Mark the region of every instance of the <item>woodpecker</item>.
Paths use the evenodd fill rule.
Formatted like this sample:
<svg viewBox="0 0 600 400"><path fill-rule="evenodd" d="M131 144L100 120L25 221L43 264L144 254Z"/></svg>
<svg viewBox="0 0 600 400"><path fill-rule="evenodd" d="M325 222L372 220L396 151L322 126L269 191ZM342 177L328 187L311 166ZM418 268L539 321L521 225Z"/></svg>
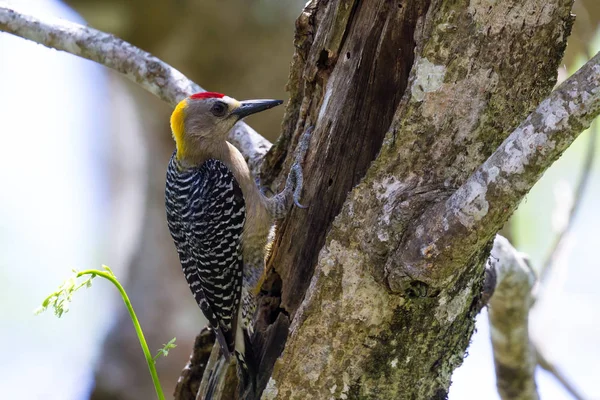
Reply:
<svg viewBox="0 0 600 400"><path fill-rule="evenodd" d="M269 233L276 219L284 217L293 203L300 207L299 199L302 188L302 169L300 163L308 146L309 131L302 139L283 191L272 197L266 197L256 183L241 153L225 139L236 122L247 116L282 104L281 100L254 100L240 101L216 92L201 92L184 99L175 107L170 120L172 133L176 147L167 168L165 198L168 226L180 259L183 272L195 299L214 332L226 361L234 354L237 361L242 393L255 386L257 362L252 356L250 342L256 305L256 297L264 270L264 259Z"/></svg>

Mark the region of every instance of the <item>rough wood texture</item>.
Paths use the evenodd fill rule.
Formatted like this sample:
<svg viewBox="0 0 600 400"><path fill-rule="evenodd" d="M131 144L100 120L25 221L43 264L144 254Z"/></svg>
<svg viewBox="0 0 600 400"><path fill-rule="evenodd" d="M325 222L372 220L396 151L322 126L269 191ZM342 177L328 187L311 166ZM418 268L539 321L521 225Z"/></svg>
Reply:
<svg viewBox="0 0 600 400"><path fill-rule="evenodd" d="M413 63L415 42L413 38L418 18L424 16L427 2L419 2L420 6L399 7L395 2L383 1L364 2L314 2L320 6L312 11L310 16L304 15L299 18L296 47L301 47L308 36L315 35L312 45L305 51L296 55L292 73L301 71L299 82L290 81L292 103L300 96L302 100L301 110L297 119L293 118L293 108L289 106L285 126L294 128L294 137L312 125L316 126L311 143L311 160L307 163L305 174L308 185L303 195L309 206L308 210L295 210L292 219L304 226L300 236L292 236L296 239L302 238L304 246L292 246L292 242L283 240L277 243L275 254L285 254L295 268L280 268L283 290L281 307L291 313L297 309L308 286L308 281L302 278L311 275L318 251L324 241L326 230L341 208L348 194L365 174L370 164L376 156L407 84L408 74ZM276 257L272 265L280 265Z"/></svg>
<svg viewBox="0 0 600 400"><path fill-rule="evenodd" d="M226 362L222 355L221 349L219 344L215 342L210 353L210 356L205 367L204 373L201 377L201 381L195 397L196 400L216 400L218 399L237 400L238 398L236 366L235 362ZM214 385L209 384L213 379L213 374L218 377Z"/></svg>
<svg viewBox="0 0 600 400"><path fill-rule="evenodd" d="M525 195L552 162L558 158L581 132L589 127L594 118L600 113L600 52L562 84L530 114L448 200L433 207L420 217L414 225L424 233L413 236L397 254L400 264L409 264L431 275L431 271L424 264L444 265L449 274L459 267L462 259L478 249L478 242L487 240L495 235ZM429 251L425 258L421 252L425 247ZM441 274L438 267L434 273Z"/></svg>
<svg viewBox="0 0 600 400"><path fill-rule="evenodd" d="M175 388L173 395L175 400L195 400L203 374L209 360L215 339L214 333L205 327L196 338L190 359L183 370Z"/></svg>
<svg viewBox="0 0 600 400"><path fill-rule="evenodd" d="M278 170L301 130L310 124L316 127L305 171L307 211L297 210L280 226L270 265L283 282L281 312L293 319L283 356L277 361L264 398L298 399L305 398L445 398L453 369L461 363L472 329L482 287L484 263L490 250L490 238L477 238L476 245L450 263L426 261L437 249L422 247L418 264L405 262L398 256L424 233L416 222L425 211L447 199L498 146L552 88L572 22L570 0L507 2L432 1L430 5L423 2L310 1L297 23L296 52L290 78L291 101L286 114L284 137L266 160L266 176Z"/></svg>

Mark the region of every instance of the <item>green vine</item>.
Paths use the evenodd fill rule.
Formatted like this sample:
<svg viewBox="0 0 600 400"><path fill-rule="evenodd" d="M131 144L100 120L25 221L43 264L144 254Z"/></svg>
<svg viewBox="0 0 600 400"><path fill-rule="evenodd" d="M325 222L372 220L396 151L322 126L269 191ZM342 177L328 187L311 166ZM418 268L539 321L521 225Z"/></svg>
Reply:
<svg viewBox="0 0 600 400"><path fill-rule="evenodd" d="M155 366L157 359L161 356L167 356L170 349L176 348L175 338L164 344L154 357L152 357L139 322L128 296L125 290L109 267L103 265L103 270L90 270L78 271L74 270L75 275L64 282L56 291L52 293L43 301L42 306L34 313L38 314L52 307L56 316L60 318L69 310L69 305L75 292L84 287L91 287L92 280L98 276L108 280L117 288L126 306L133 324L141 346L144 353L157 395L159 400L165 399ZM86 278L82 281L79 279L85 276Z"/></svg>

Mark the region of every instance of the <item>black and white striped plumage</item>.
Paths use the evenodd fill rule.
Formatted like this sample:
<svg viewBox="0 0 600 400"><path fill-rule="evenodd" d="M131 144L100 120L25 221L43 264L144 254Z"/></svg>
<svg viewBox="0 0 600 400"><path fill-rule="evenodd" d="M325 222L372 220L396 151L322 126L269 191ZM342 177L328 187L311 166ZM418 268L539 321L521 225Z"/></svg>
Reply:
<svg viewBox="0 0 600 400"><path fill-rule="evenodd" d="M243 277L242 236L246 214L244 198L242 192L231 171L220 160L210 159L198 167L183 169L174 154L168 166L166 185L166 208L168 225L177 249L185 277L198 304L214 330L221 347L227 359L234 352Z"/></svg>

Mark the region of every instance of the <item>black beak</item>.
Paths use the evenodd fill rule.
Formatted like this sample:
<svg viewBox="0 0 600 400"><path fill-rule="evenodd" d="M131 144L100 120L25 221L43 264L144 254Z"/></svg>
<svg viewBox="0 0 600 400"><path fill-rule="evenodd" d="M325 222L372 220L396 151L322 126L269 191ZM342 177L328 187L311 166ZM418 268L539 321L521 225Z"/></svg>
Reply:
<svg viewBox="0 0 600 400"><path fill-rule="evenodd" d="M263 111L274 107L282 104L284 102L281 100L248 100L239 102L241 105L235 110L231 113L241 119L249 115Z"/></svg>

